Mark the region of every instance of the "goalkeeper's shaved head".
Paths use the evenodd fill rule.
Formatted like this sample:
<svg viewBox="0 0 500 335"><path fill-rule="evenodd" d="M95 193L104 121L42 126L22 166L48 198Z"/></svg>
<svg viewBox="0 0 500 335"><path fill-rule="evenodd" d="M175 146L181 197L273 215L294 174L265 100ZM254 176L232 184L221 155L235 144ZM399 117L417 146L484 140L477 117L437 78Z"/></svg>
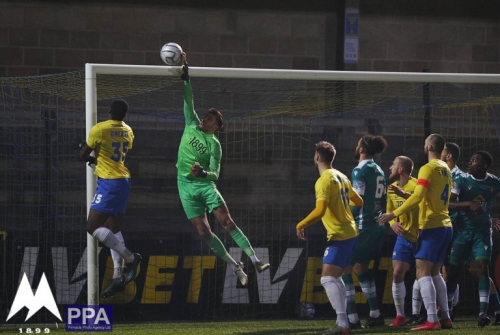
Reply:
<svg viewBox="0 0 500 335"><path fill-rule="evenodd" d="M123 121L128 112L129 105L128 104L125 100L121 99L117 99L112 102L109 113L111 114L111 118L114 120Z"/></svg>

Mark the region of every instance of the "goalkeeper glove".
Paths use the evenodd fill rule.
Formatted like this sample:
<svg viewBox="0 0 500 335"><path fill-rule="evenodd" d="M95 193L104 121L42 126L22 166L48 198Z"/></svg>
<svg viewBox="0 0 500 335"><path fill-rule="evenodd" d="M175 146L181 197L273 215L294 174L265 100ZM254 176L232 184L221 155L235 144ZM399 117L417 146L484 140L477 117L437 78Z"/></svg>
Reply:
<svg viewBox="0 0 500 335"><path fill-rule="evenodd" d="M195 163L191 168L191 174L195 176L196 177L202 178L206 178L207 177L207 173L201 165L198 164L200 163Z"/></svg>
<svg viewBox="0 0 500 335"><path fill-rule="evenodd" d="M183 74L182 72L181 79L182 80L188 82L190 81L189 72L188 64L189 63L185 62L182 68Z"/></svg>

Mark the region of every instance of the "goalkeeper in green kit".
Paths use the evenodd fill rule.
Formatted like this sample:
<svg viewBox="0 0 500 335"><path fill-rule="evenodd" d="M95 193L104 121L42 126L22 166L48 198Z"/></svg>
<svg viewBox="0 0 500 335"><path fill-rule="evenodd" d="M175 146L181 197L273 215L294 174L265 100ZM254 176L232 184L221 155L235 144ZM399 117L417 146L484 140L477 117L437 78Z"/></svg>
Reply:
<svg viewBox="0 0 500 335"><path fill-rule="evenodd" d="M178 171L177 181L180 199L187 217L196 228L201 237L210 247L213 252L231 266L242 285L246 285L248 281L247 276L243 270L243 263L235 260L230 256L222 242L211 230L206 214L207 210L212 212L241 249L249 256L258 272L268 269L270 265L262 262L257 258L248 239L236 225L232 219L226 204L215 183L218 179L222 154L221 145L215 133L223 127L224 120L222 114L215 108L209 109L201 122L194 109L192 88L190 82L188 66L185 53L183 53L183 63L181 79L183 80L184 112L186 125L180 142L176 167Z"/></svg>

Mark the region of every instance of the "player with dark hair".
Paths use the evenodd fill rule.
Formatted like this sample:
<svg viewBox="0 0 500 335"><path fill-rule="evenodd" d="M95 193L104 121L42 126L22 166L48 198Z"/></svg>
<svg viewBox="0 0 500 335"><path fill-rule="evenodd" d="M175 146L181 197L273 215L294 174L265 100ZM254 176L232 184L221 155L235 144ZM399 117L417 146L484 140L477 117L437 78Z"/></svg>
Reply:
<svg viewBox="0 0 500 335"><path fill-rule="evenodd" d="M377 299L375 282L372 272L368 267L370 262L379 250L383 242L386 227L378 225L377 217L386 210L386 181L384 171L372 160L375 155L383 152L387 146L387 142L382 136L364 135L359 141L355 151L355 158L360 162L352 172L351 177L353 189L362 197L364 202L362 207L352 207L351 210L360 233L358 241L355 247L351 261L342 278L345 284L347 293L347 312L352 329L361 328L361 324L357 312L355 298L355 289L352 277L352 270L357 275L362 290L367 298L371 314L363 327L383 326L385 321L380 312Z"/></svg>
<svg viewBox="0 0 500 335"><path fill-rule="evenodd" d="M447 248L451 240L453 232L451 220L448 214L449 200L453 184L450 169L440 158L445 145L445 139L440 134L431 134L425 139L424 151L428 158L429 162L422 166L418 174L417 183L413 194L398 208L391 213L382 214L379 218L379 223L383 224L410 212L419 206L419 226L422 227L417 243L416 260L416 274L424 305L427 311L427 321L420 326L412 329L416 331L427 330L437 330L443 328L452 328L452 323L449 315L446 292L446 285L440 273L441 266L446 254ZM441 321L437 317L436 301L440 307Z"/></svg>
<svg viewBox="0 0 500 335"><path fill-rule="evenodd" d="M449 297L453 295L457 284L458 278L463 269L465 263L470 260L469 265L469 271L478 281L480 305L478 324L481 328L491 323L487 314L488 304L490 297L490 291L492 282L489 276L489 266L492 254L492 224L490 213L493 202L500 191L500 182L499 178L487 172L493 161L492 155L485 151L478 151L471 157L467 169L468 173L463 173L457 177L452 191L450 209L459 210L457 219L453 229L455 233L452 242L449 263L447 267L448 279L447 284ZM459 196L459 202L455 201Z"/></svg>
<svg viewBox="0 0 500 335"><path fill-rule="evenodd" d="M297 236L303 240L307 240L303 230L321 220L327 231L327 247L324 254L321 277L321 281L330 302L337 315L336 323L322 334L347 334L351 332L346 314L346 292L341 276L344 270L349 264L354 246L357 240L358 232L349 205L359 206L363 205L363 200L352 187L348 177L332 167L336 152L334 146L328 142L323 141L316 144L314 159L315 166L318 170L320 177L315 183L316 201L316 207L307 217L297 224Z"/></svg>
<svg viewBox="0 0 500 335"><path fill-rule="evenodd" d="M398 327L406 325L405 304L406 289L404 279L406 272L415 261L414 257L416 250L418 236L419 232L418 219L418 206L415 209L389 222L391 227L396 234L397 238L392 255L393 275L392 293L397 315L395 319L389 326ZM411 176L414 166L413 160L405 156L397 156L390 168L391 172L389 179L394 182L388 186L388 190L387 213L391 212L402 205L413 193L416 186L417 180ZM417 311L414 315L419 314L420 304Z"/></svg>
<svg viewBox="0 0 500 335"><path fill-rule="evenodd" d="M447 164L451 171L453 180L463 172L456 164L460 156L460 148L457 143L451 142L447 142L444 149L441 154L441 159ZM452 294L448 294L448 303L449 311L452 321L454 320L454 307L458 304L459 296L459 287L457 283L455 292ZM451 249L451 242L445 260L444 265L441 269L442 276L446 283L448 277L446 269L449 264L449 257ZM449 215L454 227L457 219L458 212L449 207ZM447 286L448 292L449 290L449 286ZM454 235L456 232L454 229Z"/></svg>
<svg viewBox="0 0 500 335"><path fill-rule="evenodd" d="M215 183L219 177L222 152L220 143L215 133L223 127L224 121L221 113L213 107L207 111L204 118L200 121L194 109L193 94L189 76L189 70L185 53L183 53L183 65L181 78L183 82L185 128L180 142L176 167L178 172L177 180L180 199L187 217L196 228L199 234L215 254L232 266L234 271L242 285L246 285L248 281L247 276L243 270L243 263L235 260L230 256L220 239L212 232L207 218L206 211L211 211L237 244L250 258L259 273L271 267L268 263L261 262L257 257L248 239L241 230L237 227L230 214L227 206Z"/></svg>
<svg viewBox="0 0 500 335"><path fill-rule="evenodd" d="M109 120L98 123L91 128L88 141L82 144L79 156L80 160L96 164L95 173L98 177L96 192L90 208L87 226L87 231L111 250L112 257L114 264L114 279L101 296L105 298L112 296L116 293L124 290L125 285L134 279L137 274L137 268L142 259L140 255L129 251L125 246L120 226L131 188L130 173L124 164L127 153L132 147L134 136L132 129L123 121L128 112L129 107L126 101L119 99L112 102L109 112L110 116ZM127 269L123 271L123 261L127 262ZM94 150L96 157L89 156Z"/></svg>

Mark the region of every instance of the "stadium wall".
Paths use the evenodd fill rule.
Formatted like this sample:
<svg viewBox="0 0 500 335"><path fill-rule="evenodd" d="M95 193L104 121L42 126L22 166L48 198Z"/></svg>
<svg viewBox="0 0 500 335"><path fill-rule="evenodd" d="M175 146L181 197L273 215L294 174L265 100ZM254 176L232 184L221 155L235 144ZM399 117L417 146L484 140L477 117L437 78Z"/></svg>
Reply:
<svg viewBox="0 0 500 335"><path fill-rule="evenodd" d="M55 0L42 2L22 1L0 1L0 76L35 76L83 69L85 63L137 64L160 65L159 48L166 42L175 41L182 45L189 54L190 63L197 66L304 69L342 69L342 44L337 41L343 38L342 21L344 6L325 5L323 1L307 2L307 11L302 4L292 2L284 8L271 4L241 1L241 5L213 5L209 7L201 1L190 1L184 7L154 0L140 1L72 2ZM393 1L360 1L359 42L359 59L356 69L371 71L421 71L425 69L436 72L500 73L500 35L499 4L485 1L459 4L449 1L434 2L422 0L403 4ZM358 1L346 1L348 6Z"/></svg>

